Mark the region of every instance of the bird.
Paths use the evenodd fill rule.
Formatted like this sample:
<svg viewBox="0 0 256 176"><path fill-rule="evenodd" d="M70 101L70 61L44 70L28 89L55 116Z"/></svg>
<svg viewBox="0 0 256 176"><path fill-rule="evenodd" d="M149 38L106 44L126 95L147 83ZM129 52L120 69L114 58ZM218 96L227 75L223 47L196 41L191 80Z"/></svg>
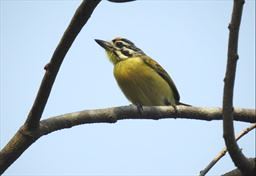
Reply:
<svg viewBox="0 0 256 176"><path fill-rule="evenodd" d="M173 80L160 64L147 55L131 41L125 38L117 37L110 41L106 41L98 39L94 39L106 52L107 56L114 66L113 73L118 85L126 97L131 103L135 105L140 109L144 106L172 106L176 110L176 105L180 105L191 106L180 102L180 96L178 90L175 85Z"/></svg>

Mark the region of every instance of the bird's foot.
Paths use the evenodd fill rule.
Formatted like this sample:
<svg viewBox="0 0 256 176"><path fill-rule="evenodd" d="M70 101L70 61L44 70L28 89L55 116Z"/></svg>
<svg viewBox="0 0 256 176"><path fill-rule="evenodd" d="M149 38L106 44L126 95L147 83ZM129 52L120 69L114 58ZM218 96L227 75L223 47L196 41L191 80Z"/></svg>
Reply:
<svg viewBox="0 0 256 176"><path fill-rule="evenodd" d="M134 105L135 105L140 115L141 113L142 115L143 110L143 106L141 104L137 103L135 104L131 104Z"/></svg>
<svg viewBox="0 0 256 176"><path fill-rule="evenodd" d="M171 105L174 109L175 113L179 113L178 112L176 105Z"/></svg>

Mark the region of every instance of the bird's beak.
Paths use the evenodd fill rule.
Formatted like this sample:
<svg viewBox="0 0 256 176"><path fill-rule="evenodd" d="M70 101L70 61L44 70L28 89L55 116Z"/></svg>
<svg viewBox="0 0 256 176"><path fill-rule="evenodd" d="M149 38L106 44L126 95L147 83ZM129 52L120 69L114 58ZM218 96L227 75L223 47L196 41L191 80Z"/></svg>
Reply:
<svg viewBox="0 0 256 176"><path fill-rule="evenodd" d="M111 43L109 42L97 39L94 40L102 47L106 50L109 51L112 49L113 49L113 47Z"/></svg>

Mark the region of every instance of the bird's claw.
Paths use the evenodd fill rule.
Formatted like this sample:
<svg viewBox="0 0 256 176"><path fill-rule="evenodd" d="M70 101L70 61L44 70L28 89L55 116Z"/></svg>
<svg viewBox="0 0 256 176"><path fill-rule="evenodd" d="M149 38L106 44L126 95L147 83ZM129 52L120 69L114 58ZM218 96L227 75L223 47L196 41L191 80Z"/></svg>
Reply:
<svg viewBox="0 0 256 176"><path fill-rule="evenodd" d="M133 104L131 105L135 105L140 115L141 114L143 113L143 106L141 104L137 103L138 104Z"/></svg>
<svg viewBox="0 0 256 176"><path fill-rule="evenodd" d="M178 113L177 107L175 105L171 105L174 109L175 113Z"/></svg>

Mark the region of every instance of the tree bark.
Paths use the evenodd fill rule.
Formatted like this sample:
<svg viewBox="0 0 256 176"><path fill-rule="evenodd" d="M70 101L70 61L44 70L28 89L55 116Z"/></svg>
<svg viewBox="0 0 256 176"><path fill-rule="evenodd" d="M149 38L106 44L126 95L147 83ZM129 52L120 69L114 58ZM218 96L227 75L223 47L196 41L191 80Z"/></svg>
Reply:
<svg viewBox="0 0 256 176"><path fill-rule="evenodd" d="M151 107L143 107L143 112L138 112L137 106L127 106L93 110L88 110L66 114L49 118L44 120L41 120L37 129L32 131L22 126L0 153L0 173L3 173L24 151L41 136L46 135L55 131L68 128L79 125L90 123L114 123L119 120L130 119L145 119L156 120L169 118L178 119L176 118L185 119L191 119L211 121L212 120L222 120L222 110L219 108L203 108L197 107L177 106L177 112L173 107L169 106ZM256 123L256 115L255 110L251 109L235 109L234 114L234 119L240 121L252 123Z"/></svg>
<svg viewBox="0 0 256 176"><path fill-rule="evenodd" d="M242 173L244 175L253 175L253 172L255 172L255 167L244 155L236 142L234 133L233 116L234 112L233 105L233 94L235 79L237 61L239 57L237 52L238 46L238 42L239 30L241 21L242 13L244 2L244 0L234 0L233 7L231 22L229 25L230 34L229 32L228 55L226 71L224 82L223 103L223 135L227 149L234 163Z"/></svg>
<svg viewBox="0 0 256 176"><path fill-rule="evenodd" d="M52 88L57 74L66 54L71 46L76 37L88 20L94 10L100 1L101 0L84 0L78 8L75 13L71 21L59 43L53 54L53 55L50 61L45 67L46 72L42 81L35 100L29 113L25 123L18 131L15 135L3 149L0 153L0 175L26 150L32 143L41 136L37 134L39 125L40 125L40 120L45 107Z"/></svg>

